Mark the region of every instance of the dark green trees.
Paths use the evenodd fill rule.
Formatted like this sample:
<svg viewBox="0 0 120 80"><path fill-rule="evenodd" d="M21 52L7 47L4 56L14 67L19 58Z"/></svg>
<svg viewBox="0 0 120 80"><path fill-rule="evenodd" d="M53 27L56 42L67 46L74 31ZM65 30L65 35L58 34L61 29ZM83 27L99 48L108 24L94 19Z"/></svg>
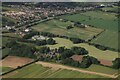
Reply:
<svg viewBox="0 0 120 80"><path fill-rule="evenodd" d="M39 50L40 53L48 53L50 50L50 48L48 47L41 47Z"/></svg>
<svg viewBox="0 0 120 80"><path fill-rule="evenodd" d="M116 58L113 62L113 66L112 67L116 69L120 69L120 58Z"/></svg>
<svg viewBox="0 0 120 80"><path fill-rule="evenodd" d="M47 41L46 40L47 44L51 45L55 44L55 40L54 40L51 38L50 37Z"/></svg>
<svg viewBox="0 0 120 80"><path fill-rule="evenodd" d="M85 48L79 47L72 47L71 50L74 51L75 54L82 55L88 54L88 52Z"/></svg>

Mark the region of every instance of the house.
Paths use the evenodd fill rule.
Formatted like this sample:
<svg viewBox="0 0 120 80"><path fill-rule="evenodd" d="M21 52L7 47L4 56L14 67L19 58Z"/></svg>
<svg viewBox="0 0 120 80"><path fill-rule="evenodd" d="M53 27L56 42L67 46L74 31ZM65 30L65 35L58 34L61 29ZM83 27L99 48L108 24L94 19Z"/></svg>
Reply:
<svg viewBox="0 0 120 80"><path fill-rule="evenodd" d="M83 57L82 55L74 55L71 57L69 57L75 61L77 61L81 62Z"/></svg>
<svg viewBox="0 0 120 80"><path fill-rule="evenodd" d="M28 28L24 30L25 32L29 32L33 29Z"/></svg>
<svg viewBox="0 0 120 80"><path fill-rule="evenodd" d="M106 66L112 66L113 65L112 61L100 59L97 59L101 62L99 63Z"/></svg>
<svg viewBox="0 0 120 80"><path fill-rule="evenodd" d="M45 40L46 38L45 37L40 35L41 36L38 35L36 35L31 38L34 40Z"/></svg>
<svg viewBox="0 0 120 80"><path fill-rule="evenodd" d="M9 29L13 29L11 27L6 25L6 27L5 25L6 29L11 30Z"/></svg>

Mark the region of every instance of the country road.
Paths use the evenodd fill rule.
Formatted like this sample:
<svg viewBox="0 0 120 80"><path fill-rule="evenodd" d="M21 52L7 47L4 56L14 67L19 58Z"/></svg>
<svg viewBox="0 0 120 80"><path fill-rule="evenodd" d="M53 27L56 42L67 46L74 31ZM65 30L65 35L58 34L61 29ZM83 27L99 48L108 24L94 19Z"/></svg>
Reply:
<svg viewBox="0 0 120 80"><path fill-rule="evenodd" d="M94 72L81 69L71 67L58 64L45 62L39 61L37 62L36 63L36 64L40 64L45 67L50 67L54 69L61 69L59 68L64 69L72 70L77 71L78 71L82 73L85 73L90 74L103 76L111 78L117 78L118 76L117 74L116 76L114 75L106 74L102 73Z"/></svg>

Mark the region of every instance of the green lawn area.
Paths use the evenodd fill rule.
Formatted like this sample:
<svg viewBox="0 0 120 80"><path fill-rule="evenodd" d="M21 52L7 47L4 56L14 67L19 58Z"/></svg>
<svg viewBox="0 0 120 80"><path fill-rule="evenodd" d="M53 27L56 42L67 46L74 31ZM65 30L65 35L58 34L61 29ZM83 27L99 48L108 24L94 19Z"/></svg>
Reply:
<svg viewBox="0 0 120 80"><path fill-rule="evenodd" d="M94 47L94 46L89 45L85 43L75 44L73 44L70 40L61 38L54 38L54 41L55 39L57 44L53 45L46 45L52 49L62 47L60 46L65 46L67 48L71 48L73 46L77 46L85 48L87 51L88 49L89 55L90 55L99 59L110 60L111 61L118 57L118 52L111 51L109 50L103 51Z"/></svg>
<svg viewBox="0 0 120 80"><path fill-rule="evenodd" d="M62 69L55 70L50 68L44 67L38 64L33 64L31 65L30 65L19 70L17 70L17 73L11 76L7 76L10 78L103 78L101 76L86 74L75 71Z"/></svg>
<svg viewBox="0 0 120 80"><path fill-rule="evenodd" d="M116 49L118 49L118 34L119 33L115 32L108 30L107 30L104 32L96 38L90 42L95 43L96 43L104 46Z"/></svg>
<svg viewBox="0 0 120 80"><path fill-rule="evenodd" d="M115 15L117 14L113 13L110 13L98 11L87 11L87 12L71 15L64 15L59 18L67 19L73 21L77 21L85 24L92 25L98 28L107 29L114 31L117 31L118 29L118 20L116 16Z"/></svg>
<svg viewBox="0 0 120 80"><path fill-rule="evenodd" d="M91 27L85 28L86 29L82 28L79 28L75 27L71 29L67 30L66 28L67 26L73 24L70 22L64 22L57 20L49 20L51 21L44 22L34 26L32 26L33 29L38 31L49 32L55 34L67 36L72 37L80 38L86 40L93 37L95 35L96 35L102 31L103 31L103 29L99 29Z"/></svg>
<svg viewBox="0 0 120 80"><path fill-rule="evenodd" d="M88 68L87 69L87 70L92 71L103 73L109 74L113 74L111 75L118 73L118 70L117 70L103 66L93 64Z"/></svg>

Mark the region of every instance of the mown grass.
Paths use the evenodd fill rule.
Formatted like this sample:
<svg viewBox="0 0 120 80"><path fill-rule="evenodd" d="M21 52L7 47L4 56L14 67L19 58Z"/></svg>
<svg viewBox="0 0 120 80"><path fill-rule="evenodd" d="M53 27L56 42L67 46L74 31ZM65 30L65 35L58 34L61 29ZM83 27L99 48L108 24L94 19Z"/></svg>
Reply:
<svg viewBox="0 0 120 80"><path fill-rule="evenodd" d="M118 52L111 51L109 50L103 51L94 47L95 46L89 45L87 43L73 44L70 40L61 38L54 38L54 41L55 39L57 44L53 45L46 45L52 49L62 47L60 46L65 46L67 48L71 48L72 46L76 46L86 48L84 49L88 50L89 54L90 55L99 59L110 60L111 61L118 57Z"/></svg>

